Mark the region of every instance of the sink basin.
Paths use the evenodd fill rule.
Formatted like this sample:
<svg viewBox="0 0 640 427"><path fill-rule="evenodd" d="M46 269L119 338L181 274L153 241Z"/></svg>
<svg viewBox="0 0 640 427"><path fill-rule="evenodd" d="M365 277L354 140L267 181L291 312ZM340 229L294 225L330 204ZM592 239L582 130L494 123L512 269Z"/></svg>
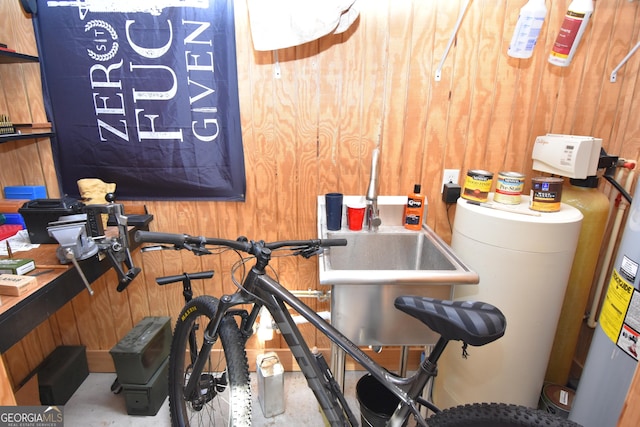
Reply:
<svg viewBox="0 0 640 427"><path fill-rule="evenodd" d="M455 270L453 263L439 251L431 241L427 239L423 233L404 233L384 232L360 234L352 234L328 232L328 238L343 238L348 241L348 245L344 247L336 247L331 250L331 257L328 261L328 268L335 270Z"/></svg>
<svg viewBox="0 0 640 427"><path fill-rule="evenodd" d="M390 196L386 205L384 196L380 196L382 224L377 232L359 231L350 231L345 227L338 231L327 230L323 219L323 211L319 210L319 232L321 238L342 238L347 240L347 246L327 248L321 256L319 276L321 284L333 285L340 284L379 284L402 283L427 284L474 284L479 282L479 276L458 258L450 247L425 224L420 231L407 230L400 223L404 204L403 199Z"/></svg>

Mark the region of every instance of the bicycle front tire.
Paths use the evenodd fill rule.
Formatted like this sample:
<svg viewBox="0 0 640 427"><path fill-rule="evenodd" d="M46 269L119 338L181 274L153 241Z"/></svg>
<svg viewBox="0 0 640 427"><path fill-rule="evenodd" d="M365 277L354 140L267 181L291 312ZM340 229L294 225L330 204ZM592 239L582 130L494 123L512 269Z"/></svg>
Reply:
<svg viewBox="0 0 640 427"><path fill-rule="evenodd" d="M204 331L217 310L218 300L210 296L200 296L190 301L182 310L177 320L172 341L169 359L169 401L172 426L184 427L205 425L246 426L251 425L251 398L248 365L243 339L235 319L231 316L225 316L219 328L217 342L211 351L204 369L200 376L197 396L185 396L185 385L191 375L193 361L191 348L201 349L204 336Z"/></svg>
<svg viewBox="0 0 640 427"><path fill-rule="evenodd" d="M427 422L430 427L551 427L581 427L578 424L545 411L530 408L518 405L498 403L479 403L458 406L441 411L428 418Z"/></svg>

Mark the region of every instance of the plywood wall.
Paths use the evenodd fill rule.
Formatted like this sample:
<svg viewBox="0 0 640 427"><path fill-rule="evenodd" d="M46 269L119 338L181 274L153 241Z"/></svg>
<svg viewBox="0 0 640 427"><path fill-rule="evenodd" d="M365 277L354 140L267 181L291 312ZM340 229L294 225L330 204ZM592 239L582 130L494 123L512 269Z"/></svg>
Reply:
<svg viewBox="0 0 640 427"><path fill-rule="evenodd" d="M549 13L533 57L527 61L507 57L507 47L524 0L472 0L454 44L443 65L441 81L433 79L464 0L362 0L360 19L344 34L327 36L310 43L276 52L281 77L275 77L275 53L253 51L245 0L235 1L239 89L247 183L247 202L145 202L155 219L151 229L234 238L240 235L267 240L314 237L316 233L316 196L331 191L362 195L366 191L372 148L381 147L381 194L405 194L420 182L429 201L427 223L447 241L454 212L439 201L443 169L515 170L532 177L530 151L535 137L548 132L600 136L608 153L636 160L640 147L640 103L633 101L637 90L640 54L635 55L619 73L617 83L609 83L609 73L639 40L640 1L597 0L595 14L570 68L552 67L546 59L570 0L548 0ZM85 344L90 351L106 353L143 315L176 315L181 306L180 290L155 286L153 277L212 267L218 272L213 284L207 284L206 292L232 291L228 271L235 258L227 256L197 258L185 254L137 253L134 259L144 270L124 294L115 293L115 275L111 274L95 285L96 296L80 295L3 356L15 384L58 344ZM46 184L51 198L59 196L48 139L0 144L0 185ZM8 112L15 121L45 121L37 64L0 65L0 113ZM0 0L0 39L24 53L37 54L30 21L20 10L18 0ZM317 261L286 258L276 261L279 277L292 289L317 289ZM309 339L321 348L328 344L306 329ZM327 303L309 302L316 310L327 309ZM205 292L204 284L197 284L197 292ZM265 345L280 347L278 339ZM262 345L251 341L253 349Z"/></svg>

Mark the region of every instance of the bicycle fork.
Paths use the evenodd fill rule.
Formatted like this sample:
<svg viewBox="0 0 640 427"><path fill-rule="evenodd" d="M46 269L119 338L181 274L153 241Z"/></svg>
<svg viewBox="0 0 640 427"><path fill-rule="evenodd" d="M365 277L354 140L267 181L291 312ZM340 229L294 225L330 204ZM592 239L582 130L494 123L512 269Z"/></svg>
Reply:
<svg viewBox="0 0 640 427"><path fill-rule="evenodd" d="M306 379L309 387L315 395L327 419L331 426L354 427L358 426L357 420L347 403L321 354L316 355L310 350L291 316L283 303L278 301L272 296L267 296L268 301L262 299L262 303L251 301L241 293L222 296L215 314L206 329L202 346L193 367L192 373L185 387L185 396L193 396L199 392L198 379L207 361L208 355L218 338L217 331L224 317L229 314L234 315L239 314L230 308L240 304L251 303L255 304L250 314L244 316L241 328L241 332L247 336L249 331L256 320L257 314L263 305L267 307L289 347Z"/></svg>
<svg viewBox="0 0 640 427"><path fill-rule="evenodd" d="M224 317L228 314L238 314L233 312L229 309L237 304L247 303L246 299L240 294L233 294L231 295L223 295L219 301L217 309L213 318L207 326L204 332L203 343L196 358L193 362L192 372L185 386L184 394L188 400L196 396L200 393L200 381L201 375L207 362L211 351L218 338L218 331Z"/></svg>

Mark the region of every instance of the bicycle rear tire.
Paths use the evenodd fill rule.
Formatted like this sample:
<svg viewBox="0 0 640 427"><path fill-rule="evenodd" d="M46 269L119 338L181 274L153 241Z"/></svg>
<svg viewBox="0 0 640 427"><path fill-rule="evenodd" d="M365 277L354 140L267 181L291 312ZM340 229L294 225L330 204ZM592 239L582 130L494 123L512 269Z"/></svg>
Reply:
<svg viewBox="0 0 640 427"><path fill-rule="evenodd" d="M552 427L581 427L576 423L547 412L518 405L498 403L478 403L458 406L441 411L427 419L427 424L431 427Z"/></svg>
<svg viewBox="0 0 640 427"><path fill-rule="evenodd" d="M191 364L190 339L192 328L196 325L195 336L198 352L202 347L204 330L217 310L218 300L210 296L200 296L190 301L182 310L175 326L169 359L169 403L172 426L183 427L207 425L246 426L251 425L251 396L248 363L243 339L235 319L231 316L227 316L223 319L218 332L219 336L201 376L199 395L196 399L185 398L184 387L191 373Z"/></svg>

